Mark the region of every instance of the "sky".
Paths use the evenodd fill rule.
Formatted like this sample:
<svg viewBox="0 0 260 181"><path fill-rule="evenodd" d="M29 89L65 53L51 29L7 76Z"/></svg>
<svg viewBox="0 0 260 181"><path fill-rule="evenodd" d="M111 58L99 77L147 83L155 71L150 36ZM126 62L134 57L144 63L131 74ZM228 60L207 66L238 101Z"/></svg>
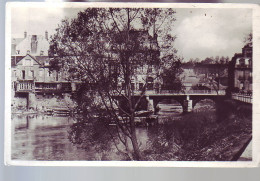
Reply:
<svg viewBox="0 0 260 181"><path fill-rule="evenodd" d="M196 59L194 58L205 59L206 57L225 56L229 56L230 58L236 53L240 53L244 44L243 40L252 30L252 9L217 9L211 8L205 9L191 8L193 9L185 8L177 8L175 13L176 20L174 24L173 31L172 33L177 36L175 43L175 47L178 51L178 55L184 58L184 61L188 61L191 58ZM78 12L83 9L69 8L64 9L58 8L16 8L12 9L11 24L11 31L12 37L23 37L24 31L27 31L27 34L35 34L44 35L46 29L50 35L54 34L58 25L64 17L72 18L76 17Z"/></svg>

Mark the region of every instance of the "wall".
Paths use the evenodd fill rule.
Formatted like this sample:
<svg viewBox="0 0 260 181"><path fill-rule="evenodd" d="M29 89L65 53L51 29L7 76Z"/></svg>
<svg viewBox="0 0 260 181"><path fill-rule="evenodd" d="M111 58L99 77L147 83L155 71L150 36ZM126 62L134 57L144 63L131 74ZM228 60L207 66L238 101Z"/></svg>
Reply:
<svg viewBox="0 0 260 181"><path fill-rule="evenodd" d="M31 103L29 100L30 104L30 108L34 109L32 110L42 111L46 110L48 108L61 107L72 108L76 106L76 103L70 98L70 94L66 93L64 94L59 96L50 94L51 95L35 95L34 100L33 99ZM23 110L25 110L27 107L27 97L16 96L12 98L12 110L15 112L22 109ZM34 97L31 94L30 98ZM33 94L35 93L30 93Z"/></svg>
<svg viewBox="0 0 260 181"><path fill-rule="evenodd" d="M13 97L11 101L12 110L13 109L19 110L22 109L26 109L27 103L27 98L25 97Z"/></svg>

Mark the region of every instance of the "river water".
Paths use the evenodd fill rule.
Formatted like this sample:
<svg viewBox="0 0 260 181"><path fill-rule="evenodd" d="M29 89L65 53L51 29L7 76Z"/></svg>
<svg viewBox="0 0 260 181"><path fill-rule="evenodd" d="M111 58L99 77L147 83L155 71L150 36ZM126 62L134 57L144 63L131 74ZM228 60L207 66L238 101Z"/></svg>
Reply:
<svg viewBox="0 0 260 181"><path fill-rule="evenodd" d="M101 135L95 135L98 139L99 147L94 146L92 141L88 145L82 146L82 144L73 144L71 138L72 136L77 137L77 133L75 133L71 130L74 128L78 129L74 118L68 117L59 117L44 115L23 115L13 114L12 117L12 159L21 160L118 160L123 159L117 155L116 148L112 144L106 143L106 138ZM164 116L179 117L182 110L181 106L174 104L160 104L159 118L159 122ZM141 147L145 148L148 141L153 133L149 132L147 128L143 127L139 127L137 130L137 136L140 141Z"/></svg>

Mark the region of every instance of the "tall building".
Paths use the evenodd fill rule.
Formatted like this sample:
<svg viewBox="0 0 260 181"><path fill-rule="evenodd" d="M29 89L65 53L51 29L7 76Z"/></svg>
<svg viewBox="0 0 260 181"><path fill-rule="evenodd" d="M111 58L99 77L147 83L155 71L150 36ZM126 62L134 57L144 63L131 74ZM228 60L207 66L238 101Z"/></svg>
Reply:
<svg viewBox="0 0 260 181"><path fill-rule="evenodd" d="M238 92L251 93L252 91L252 46L248 44L242 48L242 53L236 53L229 64L229 88L231 92Z"/></svg>

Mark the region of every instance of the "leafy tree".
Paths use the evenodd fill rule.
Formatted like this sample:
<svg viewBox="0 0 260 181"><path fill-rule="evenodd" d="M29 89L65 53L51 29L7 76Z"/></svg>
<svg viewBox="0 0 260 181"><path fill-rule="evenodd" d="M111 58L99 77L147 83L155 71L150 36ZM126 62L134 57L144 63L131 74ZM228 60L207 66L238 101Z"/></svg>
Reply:
<svg viewBox="0 0 260 181"><path fill-rule="evenodd" d="M161 74L162 70L170 67L178 60L173 44L176 37L170 33L175 19L173 9L145 9L137 8L133 9L129 8L89 8L77 14L77 18L70 20L66 19L62 21L52 38L49 53L52 58L51 64L67 73L68 78L72 80L78 80L82 83L75 96L84 115L88 118L87 121L94 120L94 122L100 121L108 125L112 123L116 125L117 138L124 145L124 149L118 147L118 151L126 155L133 160L144 160L136 134L135 120L136 112L140 107L146 91L150 84L150 77L152 77L154 82L161 81ZM143 82L137 97L135 92L136 85L135 80L141 77Z"/></svg>
<svg viewBox="0 0 260 181"><path fill-rule="evenodd" d="M245 46L246 45L251 46L252 48L253 41L253 37L252 33L249 33L244 39Z"/></svg>
<svg viewBox="0 0 260 181"><path fill-rule="evenodd" d="M212 57L208 58L208 56L206 59L201 61L201 64L213 64L214 60L214 58Z"/></svg>
<svg viewBox="0 0 260 181"><path fill-rule="evenodd" d="M167 90L183 91L184 88L180 79L180 74L183 72L181 68L181 61L179 58L179 60L173 63L172 64L168 69L168 67L163 69L163 74L162 78L163 80L163 84L162 89Z"/></svg>

